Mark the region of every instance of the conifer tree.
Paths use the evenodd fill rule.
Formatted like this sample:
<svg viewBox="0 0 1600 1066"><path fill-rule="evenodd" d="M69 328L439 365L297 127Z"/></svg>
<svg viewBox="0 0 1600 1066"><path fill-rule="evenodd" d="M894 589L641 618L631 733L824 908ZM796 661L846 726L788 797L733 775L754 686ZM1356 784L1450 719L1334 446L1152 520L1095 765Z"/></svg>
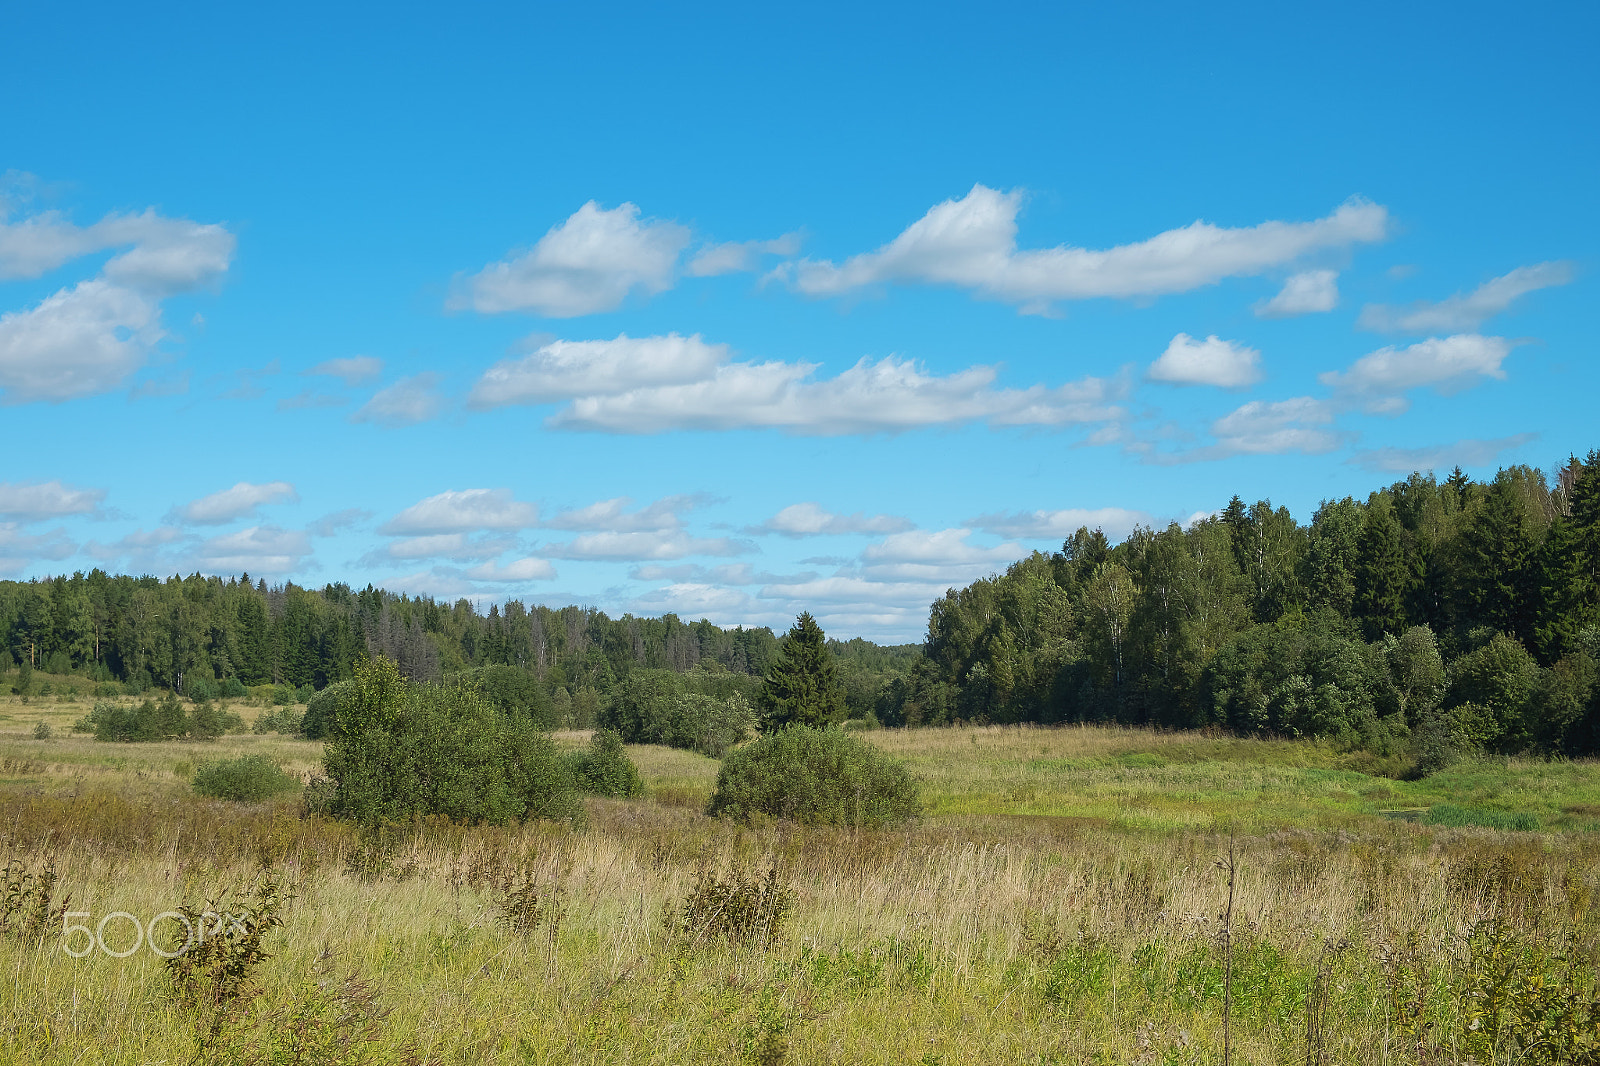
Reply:
<svg viewBox="0 0 1600 1066"><path fill-rule="evenodd" d="M823 631L808 611L801 614L784 638L779 655L767 672L762 693L762 730L771 733L795 723L821 729L839 720L844 711L844 690L838 679L836 668Z"/></svg>
<svg viewBox="0 0 1600 1066"><path fill-rule="evenodd" d="M1408 575L1407 561L1402 540L1402 528L1387 495L1378 494L1366 507L1359 542L1359 552L1355 570L1355 614L1361 618L1371 635L1400 634L1406 627L1404 607Z"/></svg>

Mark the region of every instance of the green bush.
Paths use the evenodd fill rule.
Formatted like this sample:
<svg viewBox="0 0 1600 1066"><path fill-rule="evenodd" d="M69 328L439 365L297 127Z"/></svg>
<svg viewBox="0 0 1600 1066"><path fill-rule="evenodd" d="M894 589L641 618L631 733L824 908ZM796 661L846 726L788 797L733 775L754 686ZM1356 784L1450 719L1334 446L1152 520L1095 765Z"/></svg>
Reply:
<svg viewBox="0 0 1600 1066"><path fill-rule="evenodd" d="M697 670L683 675L664 670L637 670L615 688L610 704L599 714L598 726L616 731L628 743L655 744L695 751L717 759L747 736L754 722L754 712L745 696L723 675Z"/></svg>
<svg viewBox="0 0 1600 1066"><path fill-rule="evenodd" d="M351 679L330 685L314 694L307 703L298 731L310 739L324 739L329 735L339 715L341 707L349 700L353 699L357 684Z"/></svg>
<svg viewBox="0 0 1600 1066"><path fill-rule="evenodd" d="M636 766L626 754L621 736L613 730L602 729L595 731L588 749L570 754L566 759L578 788L589 794L616 797L634 797L642 794L643 786Z"/></svg>
<svg viewBox="0 0 1600 1066"><path fill-rule="evenodd" d="M540 729L552 729L558 725L558 716L543 684L533 672L509 665L488 665L445 677L445 682L468 683L476 685L487 700L507 716L521 716Z"/></svg>
<svg viewBox="0 0 1600 1066"><path fill-rule="evenodd" d="M906 822L921 813L917 784L904 766L865 741L836 730L793 726L730 753L723 763L707 813L744 820L757 813L807 824L838 826L881 826Z"/></svg>
<svg viewBox="0 0 1600 1066"><path fill-rule="evenodd" d="M464 824L495 824L539 818L581 821L582 809L570 770L548 737L525 721L502 714L473 684L412 684L402 678L395 663L383 657L361 664L329 730L323 765L332 790L326 807L331 814L367 825L400 824L431 814Z"/></svg>
<svg viewBox="0 0 1600 1066"><path fill-rule="evenodd" d="M285 772L272 760L265 755L251 754L232 759L202 763L196 771L191 785L197 793L214 798L245 802L255 802L302 787L299 779Z"/></svg>
<svg viewBox="0 0 1600 1066"><path fill-rule="evenodd" d="M258 715L252 727L252 731L257 734L276 733L287 735L299 734L302 730L303 716L292 707L284 707L265 712Z"/></svg>

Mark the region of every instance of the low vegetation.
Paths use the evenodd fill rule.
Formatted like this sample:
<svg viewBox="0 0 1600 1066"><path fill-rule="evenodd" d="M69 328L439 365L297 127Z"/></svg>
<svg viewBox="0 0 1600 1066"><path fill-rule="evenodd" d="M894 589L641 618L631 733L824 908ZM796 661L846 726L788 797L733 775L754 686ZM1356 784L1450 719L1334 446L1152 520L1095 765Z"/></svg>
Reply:
<svg viewBox="0 0 1600 1066"><path fill-rule="evenodd" d="M865 741L841 731L793 725L732 752L724 759L707 810L712 815L747 821L758 815L808 825L843 827L877 827L901 824L916 817L920 810L917 786L903 765Z"/></svg>
<svg viewBox="0 0 1600 1066"><path fill-rule="evenodd" d="M204 796L241 802L257 802L282 793L299 790L303 784L299 778L285 772L270 757L259 754L249 754L230 759L204 762L194 771L193 786L195 792Z"/></svg>

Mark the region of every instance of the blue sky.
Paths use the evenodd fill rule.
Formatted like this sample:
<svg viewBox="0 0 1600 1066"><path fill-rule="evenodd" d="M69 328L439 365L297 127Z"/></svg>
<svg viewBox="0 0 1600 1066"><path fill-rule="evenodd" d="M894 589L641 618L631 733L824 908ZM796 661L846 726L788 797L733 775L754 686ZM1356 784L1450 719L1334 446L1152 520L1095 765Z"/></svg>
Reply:
<svg viewBox="0 0 1600 1066"><path fill-rule="evenodd" d="M1417 470L1551 464L1598 445L1592 329L1600 154L1594 134L1596 9L1591 5L1230 5L804 6L344 6L278 4L265 15L198 5L14 6L0 42L0 574L246 572L316 586L335 580L483 602L512 598L781 627L809 608L833 635L920 640L931 599L1089 523L1113 535L1266 496L1306 520L1322 498L1358 494Z"/></svg>

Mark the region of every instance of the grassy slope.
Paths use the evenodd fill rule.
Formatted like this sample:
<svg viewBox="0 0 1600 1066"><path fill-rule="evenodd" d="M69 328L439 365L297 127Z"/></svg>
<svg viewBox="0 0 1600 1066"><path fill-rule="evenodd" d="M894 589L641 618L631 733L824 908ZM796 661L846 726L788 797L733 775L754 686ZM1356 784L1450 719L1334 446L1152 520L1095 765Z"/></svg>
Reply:
<svg viewBox="0 0 1600 1066"><path fill-rule="evenodd" d="M1600 765L1497 761L1410 784L1368 776L1349 757L1309 744L1100 729L883 732L870 739L909 760L925 784L931 817L903 832L853 833L720 825L698 814L719 764L662 748L632 748L651 791L641 802L592 801L588 828L432 829L393 845L388 876L366 880L354 871L362 843L347 827L299 820L291 803L245 807L196 799L184 786L197 758L266 751L302 773L315 766L319 745L275 736L228 737L214 744L109 745L61 735L87 704L10 703L0 722L0 836L31 862L54 851L76 909L151 915L247 881L264 859L281 871L294 891L263 973L262 1009L306 1003L325 949L336 973L359 972L391 1009L379 1047L386 1055L407 1042L446 1063L659 1063L769 1061L885 1063L1213 1061L1220 1030L1220 961L1212 935L1223 892L1216 869L1224 823L1240 833L1240 944L1235 1031L1239 1061L1304 1061L1304 999L1325 942L1351 940L1334 964L1332 1062L1398 1061L1384 1049L1411 1039L1407 1021L1387 1010L1386 953L1409 944L1423 970L1443 981L1469 922L1495 909L1595 933L1573 893L1600 876L1590 825L1600 806ZM68 959L53 941L33 946L0 936L0 1061L176 1064L193 1057L192 1023L172 1002L155 957ZM787 937L769 953L673 945L662 918L682 902L700 868L776 862L797 893ZM566 912L557 936L515 937L496 918L496 884L523 871L561 890ZM1381 811L1444 802L1535 814L1558 834L1433 829L1384 817ZM59 733L46 742L28 735L40 715ZM260 1021L239 1042L257 1048L272 1023ZM1449 1002L1438 1000L1435 1034L1450 1032Z"/></svg>

